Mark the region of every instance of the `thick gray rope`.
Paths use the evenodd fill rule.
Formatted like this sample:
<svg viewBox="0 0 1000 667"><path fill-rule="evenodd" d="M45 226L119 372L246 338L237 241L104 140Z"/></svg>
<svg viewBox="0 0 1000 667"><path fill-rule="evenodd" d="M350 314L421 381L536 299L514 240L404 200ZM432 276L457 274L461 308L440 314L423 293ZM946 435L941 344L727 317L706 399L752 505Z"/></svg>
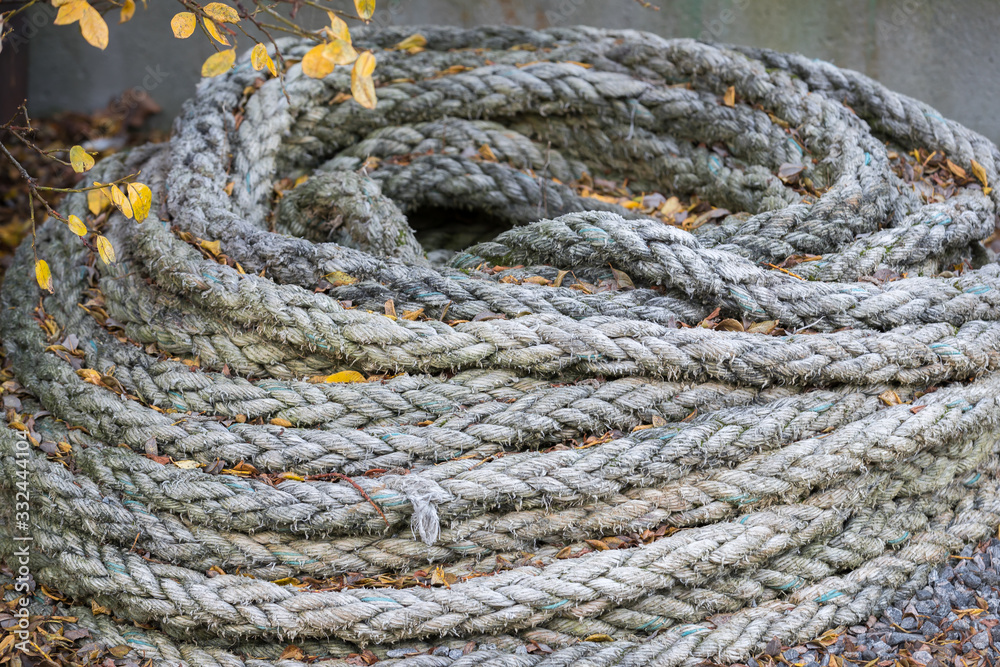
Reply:
<svg viewBox="0 0 1000 667"><path fill-rule="evenodd" d="M695 664L704 659L743 660L772 638L805 642L833 626L854 623L921 586L929 567L998 525L1000 271L979 242L994 232L998 195L970 182L945 201L926 202L892 171L887 148L939 150L970 172L975 159L992 185L1000 153L986 139L859 75L793 56L593 29L422 28L358 32L356 43L377 53L378 108L329 101L350 86L346 67L319 81L303 77L298 66L243 99L256 74L244 58L233 72L205 83L177 121L171 143L104 160L89 176L104 183L140 169L154 193L154 213L141 226L113 213L98 228L116 246L119 262L105 267L66 229L50 221L39 230L38 246L54 270L56 293L39 295L26 245L5 278L0 331L13 369L41 442L69 445L61 461L35 448L24 458L12 430L0 432L3 495L23 467L39 503L31 521L33 575L81 604L96 601L144 630L68 607L100 640L161 664L282 666L279 644L295 640L309 656L340 658L367 645L390 665ZM638 212L581 196L571 182L595 177L628 180L634 190L700 198L734 212L689 234ZM406 219L428 207L458 208L520 225L455 257L450 268L427 260ZM394 579L440 566L449 586L339 587L341 575ZM593 540L662 528L664 537L620 549L597 549ZM775 175L783 163L799 164L813 191L796 190ZM361 385L310 381L345 369L383 377ZM390 47L418 30L429 39L425 51L412 55ZM88 219L84 195L69 195L64 210ZM225 264L187 242L220 241ZM636 285L597 289L614 268ZM161 455L197 461L213 472L164 464ZM540 656L523 652L527 641L546 642L555 652ZM808 253L789 275L766 267ZM724 328L692 327L718 308ZM248 478L223 471L243 461L259 471ZM277 199L274 182L305 177ZM301 57L308 45L289 41L285 53ZM4 531L0 553L11 554L17 543ZM37 323L44 316L59 328L49 337ZM285 583L309 577L321 591ZM711 614L731 615L721 626L703 622ZM943 274L966 261L975 269ZM611 643L580 641L600 633ZM738 102L722 103L730 85Z"/></svg>

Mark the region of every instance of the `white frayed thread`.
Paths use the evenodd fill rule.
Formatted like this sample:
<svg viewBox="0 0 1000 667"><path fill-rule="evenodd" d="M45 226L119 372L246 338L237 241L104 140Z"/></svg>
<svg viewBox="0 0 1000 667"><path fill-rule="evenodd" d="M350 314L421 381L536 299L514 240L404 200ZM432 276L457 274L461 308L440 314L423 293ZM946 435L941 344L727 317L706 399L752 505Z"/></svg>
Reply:
<svg viewBox="0 0 1000 667"><path fill-rule="evenodd" d="M379 481L389 488L399 492L406 496L412 506L411 531L421 539L426 545L431 546L436 542L440 534L440 521L436 504L453 500L454 496L434 482L416 475L394 475L382 477Z"/></svg>

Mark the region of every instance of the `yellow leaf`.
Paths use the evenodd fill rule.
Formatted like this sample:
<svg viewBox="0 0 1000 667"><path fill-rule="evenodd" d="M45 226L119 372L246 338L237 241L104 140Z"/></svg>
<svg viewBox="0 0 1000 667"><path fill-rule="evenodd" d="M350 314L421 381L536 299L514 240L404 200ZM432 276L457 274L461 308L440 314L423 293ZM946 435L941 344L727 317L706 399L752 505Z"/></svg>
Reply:
<svg viewBox="0 0 1000 667"><path fill-rule="evenodd" d="M351 285L357 283L359 279L351 276L349 274L339 271L335 271L324 275L324 278L335 287L347 285Z"/></svg>
<svg viewBox="0 0 1000 667"><path fill-rule="evenodd" d="M36 260L35 265L35 273L36 279L40 287L50 292L50 293L54 291L52 281L50 268L45 260Z"/></svg>
<svg viewBox="0 0 1000 667"><path fill-rule="evenodd" d="M325 46L325 55L336 65L347 65L356 61L359 56L351 44L341 39L334 39Z"/></svg>
<svg viewBox="0 0 1000 667"><path fill-rule="evenodd" d="M125 23L132 19L136 9L136 6L134 0L125 0L121 9L120 16L120 23Z"/></svg>
<svg viewBox="0 0 1000 667"><path fill-rule="evenodd" d="M393 48L397 50L407 50L416 47L424 47L427 43L427 38L418 33L412 35L396 44Z"/></svg>
<svg viewBox="0 0 1000 667"><path fill-rule="evenodd" d="M109 201L104 195L101 190L87 190L87 199L88 209L92 214L97 215L106 207Z"/></svg>
<svg viewBox="0 0 1000 667"><path fill-rule="evenodd" d="M971 160L971 169L974 175L984 188L988 187L987 175L985 169L981 164L974 160Z"/></svg>
<svg viewBox="0 0 1000 667"><path fill-rule="evenodd" d="M218 2L214 2L204 6L204 11L214 20L225 23L237 23L240 19L236 10L224 4Z"/></svg>
<svg viewBox="0 0 1000 667"><path fill-rule="evenodd" d="M210 241L202 240L198 245L208 251L213 255L219 255L221 252L221 240Z"/></svg>
<svg viewBox="0 0 1000 667"><path fill-rule="evenodd" d="M367 51L359 55L352 69L351 82L351 90L355 100L362 106L368 109L374 109L377 102L374 85L371 75L375 67L375 59L371 52Z"/></svg>
<svg viewBox="0 0 1000 667"><path fill-rule="evenodd" d="M119 189L117 185L112 185L109 187L112 204L120 210L125 217L129 218L133 217L133 213L131 203L124 193Z"/></svg>
<svg viewBox="0 0 1000 667"><path fill-rule="evenodd" d="M81 237L85 236L88 230L82 220L77 215L70 215L68 218L68 227L72 232Z"/></svg>
<svg viewBox="0 0 1000 667"><path fill-rule="evenodd" d="M85 40L93 46L103 50L108 46L108 26L100 13L88 4L84 3L86 5L80 19L80 27L81 33Z"/></svg>
<svg viewBox="0 0 1000 667"><path fill-rule="evenodd" d="M101 235L96 235L96 243L100 257L106 265L116 262L116 256L113 246L107 238Z"/></svg>
<svg viewBox="0 0 1000 667"><path fill-rule="evenodd" d="M328 32L330 34L331 38L338 39L351 43L352 39L346 22L330 11L327 12L331 22L331 26Z"/></svg>
<svg viewBox="0 0 1000 667"><path fill-rule="evenodd" d="M593 634L586 637L583 641L590 642L611 642L615 641L612 637L606 634Z"/></svg>
<svg viewBox="0 0 1000 667"><path fill-rule="evenodd" d="M69 154L72 167L76 173L82 173L87 171L94 166L95 162L93 158L79 145L75 145L71 149Z"/></svg>
<svg viewBox="0 0 1000 667"><path fill-rule="evenodd" d="M84 11L90 5L84 0L72 0L61 5L54 21L54 25L68 25L76 22L81 19Z"/></svg>
<svg viewBox="0 0 1000 667"><path fill-rule="evenodd" d="M144 184L140 183L129 183L127 186L128 197L132 210L134 219L138 222L142 222L148 215L151 207L151 202L152 194L150 188Z"/></svg>
<svg viewBox="0 0 1000 667"><path fill-rule="evenodd" d="M235 49L228 50L216 53L211 56L204 62L201 72L202 76L208 78L220 75L231 69L235 61Z"/></svg>
<svg viewBox="0 0 1000 667"><path fill-rule="evenodd" d="M481 156L483 160L491 162L499 162L495 154L492 150L489 145L484 143L485 144L481 145L477 152Z"/></svg>
<svg viewBox="0 0 1000 667"><path fill-rule="evenodd" d="M885 405L890 406L900 405L902 402L900 398L896 392L890 389L888 389L877 396Z"/></svg>
<svg viewBox="0 0 1000 667"><path fill-rule="evenodd" d="M370 76L374 71L376 65L376 61L374 56L369 50L359 55L352 74L356 71L359 76Z"/></svg>
<svg viewBox="0 0 1000 667"><path fill-rule="evenodd" d="M270 424L288 428L292 427L292 423L285 419L276 417L271 419Z"/></svg>
<svg viewBox="0 0 1000 667"><path fill-rule="evenodd" d="M365 20L370 19L374 12L375 6L375 0L353 0L359 17Z"/></svg>
<svg viewBox="0 0 1000 667"><path fill-rule="evenodd" d="M255 71L259 71L265 68L270 72L272 76L277 76L277 72L273 61L267 51L267 49L263 43L258 43L253 49L251 55L251 63Z"/></svg>
<svg viewBox="0 0 1000 667"><path fill-rule="evenodd" d="M734 86L727 87L724 97L724 102L725 106L729 107L733 107L735 104L735 90Z"/></svg>
<svg viewBox="0 0 1000 667"><path fill-rule="evenodd" d="M328 383L355 383L366 382L366 378L360 373L356 371L343 371L328 376L324 379Z"/></svg>
<svg viewBox="0 0 1000 667"><path fill-rule="evenodd" d="M77 375L86 382L97 386L101 386L101 374L93 369L84 368L76 370Z"/></svg>
<svg viewBox="0 0 1000 667"><path fill-rule="evenodd" d="M319 79L327 76L333 71L335 64L328 56L326 52L327 44L320 44L310 49L304 56L301 62L302 71L307 77Z"/></svg>
<svg viewBox="0 0 1000 667"><path fill-rule="evenodd" d="M171 28L175 37L182 39L189 37L193 34L196 24L196 18L194 14L190 12L181 12L174 15L171 20Z"/></svg>
<svg viewBox="0 0 1000 667"><path fill-rule="evenodd" d="M180 461L175 461L174 464L176 467L187 470L193 470L201 467L203 465L194 460L182 460Z"/></svg>
<svg viewBox="0 0 1000 667"><path fill-rule="evenodd" d="M214 22L210 19L204 18L203 21L205 27L211 36L217 41L224 45L229 46L229 43L225 36L220 34ZM204 73L203 76L207 76Z"/></svg>

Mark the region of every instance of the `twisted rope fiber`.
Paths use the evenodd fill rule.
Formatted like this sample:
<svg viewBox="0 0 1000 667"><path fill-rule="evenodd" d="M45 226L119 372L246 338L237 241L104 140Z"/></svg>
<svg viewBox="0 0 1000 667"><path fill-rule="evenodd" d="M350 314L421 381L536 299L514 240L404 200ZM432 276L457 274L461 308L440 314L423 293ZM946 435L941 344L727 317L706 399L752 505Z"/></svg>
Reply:
<svg viewBox="0 0 1000 667"><path fill-rule="evenodd" d="M974 159L994 184L1000 152L984 138L860 75L800 57L595 29L427 28L360 31L355 41L377 54L380 103L374 112L330 100L351 87L346 69L313 81L293 66L285 81L259 85L245 58L230 74L205 82L177 120L171 141L104 160L88 175L104 183L138 170L154 192L154 215L140 226L114 213L99 227L119 252L116 265L99 264L64 226L48 222L38 232L58 289L42 296L33 282L31 248L21 247L3 286L0 331L28 411L42 440L70 445L62 461L33 448L26 459L12 430L0 431L0 488L13 497L17 470L26 470L34 494L32 574L74 600L64 610L108 645L124 644L160 665L292 665L280 648L293 640L308 654L339 659L368 646L388 663L406 665L692 665L704 659L743 660L771 640L807 641L831 627L856 623L922 586L930 567L999 524L1000 269L980 242L994 232L998 194L971 182L943 201L926 201L891 169L888 151L938 150L971 173ZM582 196L566 184L592 175L628 181L634 189L708 200L735 213L688 233L636 212ZM424 252L406 218L422 209L457 205L519 225L453 256ZM340 587L312 590L282 582L287 578L395 577L438 566L454 581L448 587ZM522 281L532 276L600 279L611 266L628 274L637 288L599 292ZM715 310L744 324L773 319L793 333L779 336L678 326L698 322ZM231 467L244 460L267 477L212 474L161 463L144 455L151 446L162 455ZM587 540L660 528L671 531L647 544L599 551ZM367 384L312 383L305 378L349 369L396 376ZM774 174L784 163L801 163L814 194L797 192ZM241 270L207 258L178 234L220 243ZM764 266L801 254L823 255L787 275ZM415 55L391 47L416 30L429 39ZM68 196L64 212L88 217L85 195ZM79 348L75 358L52 347L71 333ZM398 312L421 312L414 321L381 314L390 298ZM275 181L309 179L275 199ZM331 287L321 279L334 271L357 280ZM106 308L107 322L79 306L89 300ZM60 328L50 340L37 322L44 315ZM17 549L11 531L2 532L0 554ZM112 609L116 618L91 614L90 600ZM532 640L552 646L552 654L526 653ZM310 45L288 42L285 55L300 57ZM86 382L77 368L105 376L101 386ZM13 526L12 502L0 520ZM721 102L731 85L738 102ZM480 158L485 143L498 161Z"/></svg>

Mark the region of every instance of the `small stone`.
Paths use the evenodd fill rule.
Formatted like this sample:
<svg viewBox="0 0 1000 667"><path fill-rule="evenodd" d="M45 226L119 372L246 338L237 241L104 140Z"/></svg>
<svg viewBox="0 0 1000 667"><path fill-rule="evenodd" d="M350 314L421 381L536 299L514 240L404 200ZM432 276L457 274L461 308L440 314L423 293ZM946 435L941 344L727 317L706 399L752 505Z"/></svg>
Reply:
<svg viewBox="0 0 1000 667"><path fill-rule="evenodd" d="M799 651L794 648L790 648L782 654L785 659L790 662L797 661L799 656Z"/></svg>
<svg viewBox="0 0 1000 667"><path fill-rule="evenodd" d="M929 663L933 660L933 656L929 652L921 650L914 652L911 656L913 660L921 664L925 665Z"/></svg>
<svg viewBox="0 0 1000 667"><path fill-rule="evenodd" d="M930 587L926 587L916 592L915 596L917 600L922 601L930 600L933 596L933 591Z"/></svg>
<svg viewBox="0 0 1000 667"><path fill-rule="evenodd" d="M902 610L892 607L886 608L885 614L889 619L892 623L899 625L902 619Z"/></svg>
<svg viewBox="0 0 1000 667"><path fill-rule="evenodd" d="M966 618L962 618L957 620L953 622L952 626L954 630L961 631L965 631L970 629L971 625L970 621Z"/></svg>
<svg viewBox="0 0 1000 667"><path fill-rule="evenodd" d="M917 619L909 616L903 618L900 624L901 627L906 630L913 630L917 628Z"/></svg>
<svg viewBox="0 0 1000 667"><path fill-rule="evenodd" d="M925 639L929 639L941 633L940 628L932 622L928 621L925 621L920 628L923 635Z"/></svg>
<svg viewBox="0 0 1000 667"><path fill-rule="evenodd" d="M986 649L989 645L989 636L985 632L981 632L974 635L970 640L972 646L981 651Z"/></svg>
<svg viewBox="0 0 1000 667"><path fill-rule="evenodd" d="M923 641L924 637L920 634L896 632L888 634L887 640L889 644L895 646L908 641Z"/></svg>
<svg viewBox="0 0 1000 667"><path fill-rule="evenodd" d="M982 582L979 576L971 572L965 572L963 578L964 583L969 587L973 589L977 589L982 586Z"/></svg>
<svg viewBox="0 0 1000 667"><path fill-rule="evenodd" d="M878 656L872 649L867 649L861 652L861 659L867 661L875 660Z"/></svg>
<svg viewBox="0 0 1000 667"><path fill-rule="evenodd" d="M875 652L878 656L885 655L891 651L890 645L885 642L881 641L877 641L871 646L871 650Z"/></svg>

